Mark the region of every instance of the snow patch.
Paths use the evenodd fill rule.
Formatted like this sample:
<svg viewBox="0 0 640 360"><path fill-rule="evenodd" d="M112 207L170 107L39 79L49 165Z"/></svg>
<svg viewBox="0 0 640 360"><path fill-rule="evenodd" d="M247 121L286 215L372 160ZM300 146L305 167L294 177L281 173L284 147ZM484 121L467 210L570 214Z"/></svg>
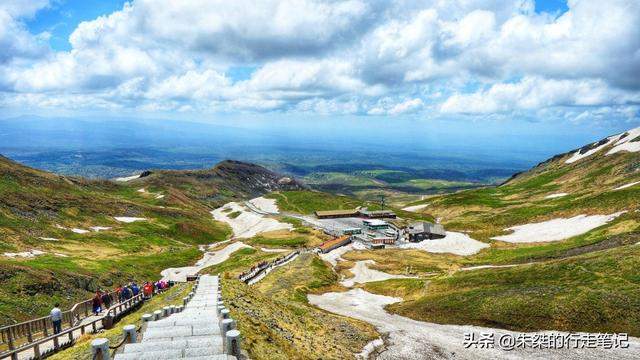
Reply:
<svg viewBox="0 0 640 360"><path fill-rule="evenodd" d="M259 210L268 213L275 214L279 214L279 209L276 204L276 200L262 197L258 197L248 201L249 203Z"/></svg>
<svg viewBox="0 0 640 360"><path fill-rule="evenodd" d="M565 239L580 235L605 224L613 220L624 213L624 211L608 215L580 215L569 218L562 218L554 219L542 222L520 225L508 228L505 230L513 230L511 234L494 237L491 239L515 243L549 242Z"/></svg>
<svg viewBox="0 0 640 360"><path fill-rule="evenodd" d="M115 178L115 181L124 182L130 181L135 179L140 178L140 174L136 174L138 175L134 175L126 177L121 177Z"/></svg>
<svg viewBox="0 0 640 360"><path fill-rule="evenodd" d="M210 212L215 220L221 221L227 223L231 227L236 238L250 238L260 233L278 230L293 230L292 224L283 223L271 218L265 217L265 215L250 211L245 207L235 202L230 202L219 208ZM234 218L229 217L228 215L235 212L239 212L241 214Z"/></svg>
<svg viewBox="0 0 640 360"><path fill-rule="evenodd" d="M46 241L58 241L60 240L56 238L46 237L39 237L39 239Z"/></svg>
<svg viewBox="0 0 640 360"><path fill-rule="evenodd" d="M367 360L369 359L371 354L378 348L382 347L384 345L384 341L382 339L378 338L366 344L362 351L360 353L356 354L356 359L361 360Z"/></svg>
<svg viewBox="0 0 640 360"><path fill-rule="evenodd" d="M32 250L23 252L19 252L15 253L6 252L5 251L4 256L11 258L21 257L24 258L32 258L43 255L46 253L44 252L39 250L33 249Z"/></svg>
<svg viewBox="0 0 640 360"><path fill-rule="evenodd" d="M429 206L429 204L421 204L419 205L415 205L402 208L402 210L412 212L417 212Z"/></svg>
<svg viewBox="0 0 640 360"><path fill-rule="evenodd" d="M76 228L72 228L71 231L78 234L84 234L89 232L89 230L82 229Z"/></svg>
<svg viewBox="0 0 640 360"><path fill-rule="evenodd" d="M623 135L620 135L617 141L612 149L608 151L606 155L610 155L619 152L623 151L634 152L640 152L640 141L632 141L640 136L640 127L627 131L627 136L620 138Z"/></svg>
<svg viewBox="0 0 640 360"><path fill-rule="evenodd" d="M635 181L637 182L632 182L618 187L613 190L620 190L628 188L634 186L638 184L640 184L640 181Z"/></svg>
<svg viewBox="0 0 640 360"><path fill-rule="evenodd" d="M567 193L554 193L556 194L551 194L546 196L545 199L553 199L563 197L569 194Z"/></svg>
<svg viewBox="0 0 640 360"><path fill-rule="evenodd" d="M130 217L114 217L114 219L120 222L129 223L135 222L138 221L144 221L148 220L146 218Z"/></svg>
<svg viewBox="0 0 640 360"><path fill-rule="evenodd" d="M319 254L320 258L328 262L335 267L339 260L343 260L341 256L350 251L354 250L354 246L353 243L348 245L337 248L326 253Z"/></svg>
<svg viewBox="0 0 640 360"><path fill-rule="evenodd" d="M593 148L589 150L582 154L580 149L578 150L568 159L564 162L567 164L573 163L590 156L596 153L613 142L618 140L621 135L613 135L615 136L608 137L603 144Z"/></svg>
<svg viewBox="0 0 640 360"><path fill-rule="evenodd" d="M170 281L185 282L187 277L196 274L203 269L207 267L219 264L227 260L231 255L233 253L243 248L250 248L252 247L241 242L235 242L218 251L204 253L203 257L193 266L189 266L177 268L169 268L162 271L161 274L164 280Z"/></svg>
<svg viewBox="0 0 640 360"><path fill-rule="evenodd" d="M503 359L602 359L610 358L631 359L637 358L640 344L637 338L629 337L629 349L605 349L601 348L569 349L560 350L531 348L516 348L510 351L504 351L497 347L480 350L464 346L465 333L494 333L494 339L500 339L505 333L516 339L522 333L505 330L466 325L443 325L419 321L386 312L383 307L403 300L399 298L373 294L360 289L352 289L346 292L333 292L320 295L309 294L308 299L310 303L329 312L358 319L374 325L380 333L389 333L388 346L380 351L375 358L380 360L405 359L478 359L486 360ZM530 334L556 333L567 334L557 331L529 333Z"/></svg>
<svg viewBox="0 0 640 360"><path fill-rule="evenodd" d="M353 268L349 270L354 274L353 278L341 281L341 284L346 287L351 287L358 283L363 283L387 280L389 279L408 278L416 278L400 275L389 274L384 272L373 269L370 269L368 265L376 263L372 260L365 260L363 261L357 261Z"/></svg>
<svg viewBox="0 0 640 360"><path fill-rule="evenodd" d="M466 234L455 232L451 232L447 231L445 237L441 239L426 240L416 243L412 243L412 242L399 244L399 248L410 249L416 249L434 253L450 253L463 256L472 255L489 246L490 245L473 239Z"/></svg>
<svg viewBox="0 0 640 360"><path fill-rule="evenodd" d="M264 252L273 253L289 252L291 250L285 249L273 249L261 247L260 250Z"/></svg>
<svg viewBox="0 0 640 360"><path fill-rule="evenodd" d="M105 230L110 230L111 228L112 227L96 226L92 226L94 227L90 227L90 229L97 232Z"/></svg>

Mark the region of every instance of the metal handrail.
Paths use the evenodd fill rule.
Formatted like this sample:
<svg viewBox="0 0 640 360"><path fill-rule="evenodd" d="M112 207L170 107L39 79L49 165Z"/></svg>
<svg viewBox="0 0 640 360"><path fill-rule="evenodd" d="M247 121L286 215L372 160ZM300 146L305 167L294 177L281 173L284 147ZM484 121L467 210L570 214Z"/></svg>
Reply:
<svg viewBox="0 0 640 360"><path fill-rule="evenodd" d="M91 326L93 333L96 333L98 329L96 324L103 321L108 316L113 316L114 318L122 314L144 300L144 295L141 293L129 299L119 303L115 306L109 309L106 314L85 324L76 325L66 329L57 334L52 335L32 341L26 344L2 353L0 353L0 359L5 359L10 358L13 360L18 359L18 354L29 350L33 349L33 359L40 359L45 355L40 350L40 345L53 340L53 351L55 352L61 349L59 338L62 336L67 335L69 339L69 343L75 341L73 333L79 330L81 335L85 335L85 328Z"/></svg>

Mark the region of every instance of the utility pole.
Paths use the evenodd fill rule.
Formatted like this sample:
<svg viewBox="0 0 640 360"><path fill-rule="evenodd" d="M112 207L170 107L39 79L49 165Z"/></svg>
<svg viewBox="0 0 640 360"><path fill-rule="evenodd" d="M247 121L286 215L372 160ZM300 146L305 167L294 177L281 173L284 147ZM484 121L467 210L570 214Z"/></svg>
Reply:
<svg viewBox="0 0 640 360"><path fill-rule="evenodd" d="M380 199L381 206L381 210L384 210L385 204L385 196L386 195L383 194L379 195L381 200Z"/></svg>

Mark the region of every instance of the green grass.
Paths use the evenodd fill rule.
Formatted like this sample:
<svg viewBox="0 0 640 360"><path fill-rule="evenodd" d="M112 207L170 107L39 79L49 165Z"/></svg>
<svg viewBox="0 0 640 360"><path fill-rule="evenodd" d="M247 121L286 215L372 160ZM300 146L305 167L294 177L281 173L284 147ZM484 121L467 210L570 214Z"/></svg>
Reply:
<svg viewBox="0 0 640 360"><path fill-rule="evenodd" d="M236 211L229 213L227 216L232 219L234 219L241 215L243 213L240 211Z"/></svg>
<svg viewBox="0 0 640 360"><path fill-rule="evenodd" d="M365 344L379 336L371 325L346 317L338 316L311 306L306 301L306 293L333 285L337 282L337 275L314 254L304 254L285 266L276 269L254 286L247 286L236 280L222 278L222 286L225 303L230 310L232 317L238 321L238 327L242 334L245 348L252 359L260 360L311 359L354 359L356 354Z"/></svg>
<svg viewBox="0 0 640 360"><path fill-rule="evenodd" d="M283 238L263 237L265 236L258 235L249 240L248 243L258 245L262 245L274 247L292 247L292 248L304 246L308 244L309 239L305 236L298 236Z"/></svg>
<svg viewBox="0 0 640 360"><path fill-rule="evenodd" d="M316 211L339 209L353 209L359 206L365 205L365 203L356 199L350 197L333 195L326 193L311 191L285 191L268 194L267 197L275 199L280 210L287 212L294 212L304 214L311 214ZM373 208L376 206L370 206Z"/></svg>
<svg viewBox="0 0 640 360"><path fill-rule="evenodd" d="M252 248L243 248L233 253L229 258L229 259L219 264L203 269L200 273L205 274L222 274L227 273L232 276L236 276L262 261L268 261L282 256L282 254L276 253L268 253Z"/></svg>
<svg viewBox="0 0 640 360"><path fill-rule="evenodd" d="M503 269L491 269L461 272L433 280L429 285L427 294L416 300L390 305L389 310L419 320L441 323L468 324L497 327L525 331L552 329L556 330L598 332L625 332L635 336L640 335L640 314L637 310L640 305L640 273L636 270L640 265L640 247L632 245L539 264Z"/></svg>

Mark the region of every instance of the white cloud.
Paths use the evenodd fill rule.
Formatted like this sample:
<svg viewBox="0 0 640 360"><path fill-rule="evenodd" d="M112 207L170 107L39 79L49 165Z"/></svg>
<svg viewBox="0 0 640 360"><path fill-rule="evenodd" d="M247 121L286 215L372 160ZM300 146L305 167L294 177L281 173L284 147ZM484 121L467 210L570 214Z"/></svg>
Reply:
<svg viewBox="0 0 640 360"><path fill-rule="evenodd" d="M133 0L120 10L80 24L70 36L71 51L52 51L46 43L48 34L30 34L23 20L49 4L46 0L24 1L5 0L0 6L0 87L2 106L136 108L146 111L296 111L329 114L363 114L393 116L407 114L501 114L526 111L534 116L544 109L563 109L567 119L594 117L598 108L607 109L619 115L640 103L640 2L629 0L591 0L569 1L569 10L561 15L535 14L533 0L383 1L350 0L346 1L296 0L275 1ZM228 70L234 67L255 68L248 79L235 80ZM637 118L637 110L625 112Z"/></svg>
<svg viewBox="0 0 640 360"><path fill-rule="evenodd" d="M470 114L479 113L483 114L516 110L533 110L541 108L557 106L594 106L623 105L640 102L640 93L633 93L609 88L602 80L551 80L534 77L527 77L516 83L502 83L494 84L488 89L469 94L455 94L449 97L441 106L441 111L449 113L465 113Z"/></svg>

